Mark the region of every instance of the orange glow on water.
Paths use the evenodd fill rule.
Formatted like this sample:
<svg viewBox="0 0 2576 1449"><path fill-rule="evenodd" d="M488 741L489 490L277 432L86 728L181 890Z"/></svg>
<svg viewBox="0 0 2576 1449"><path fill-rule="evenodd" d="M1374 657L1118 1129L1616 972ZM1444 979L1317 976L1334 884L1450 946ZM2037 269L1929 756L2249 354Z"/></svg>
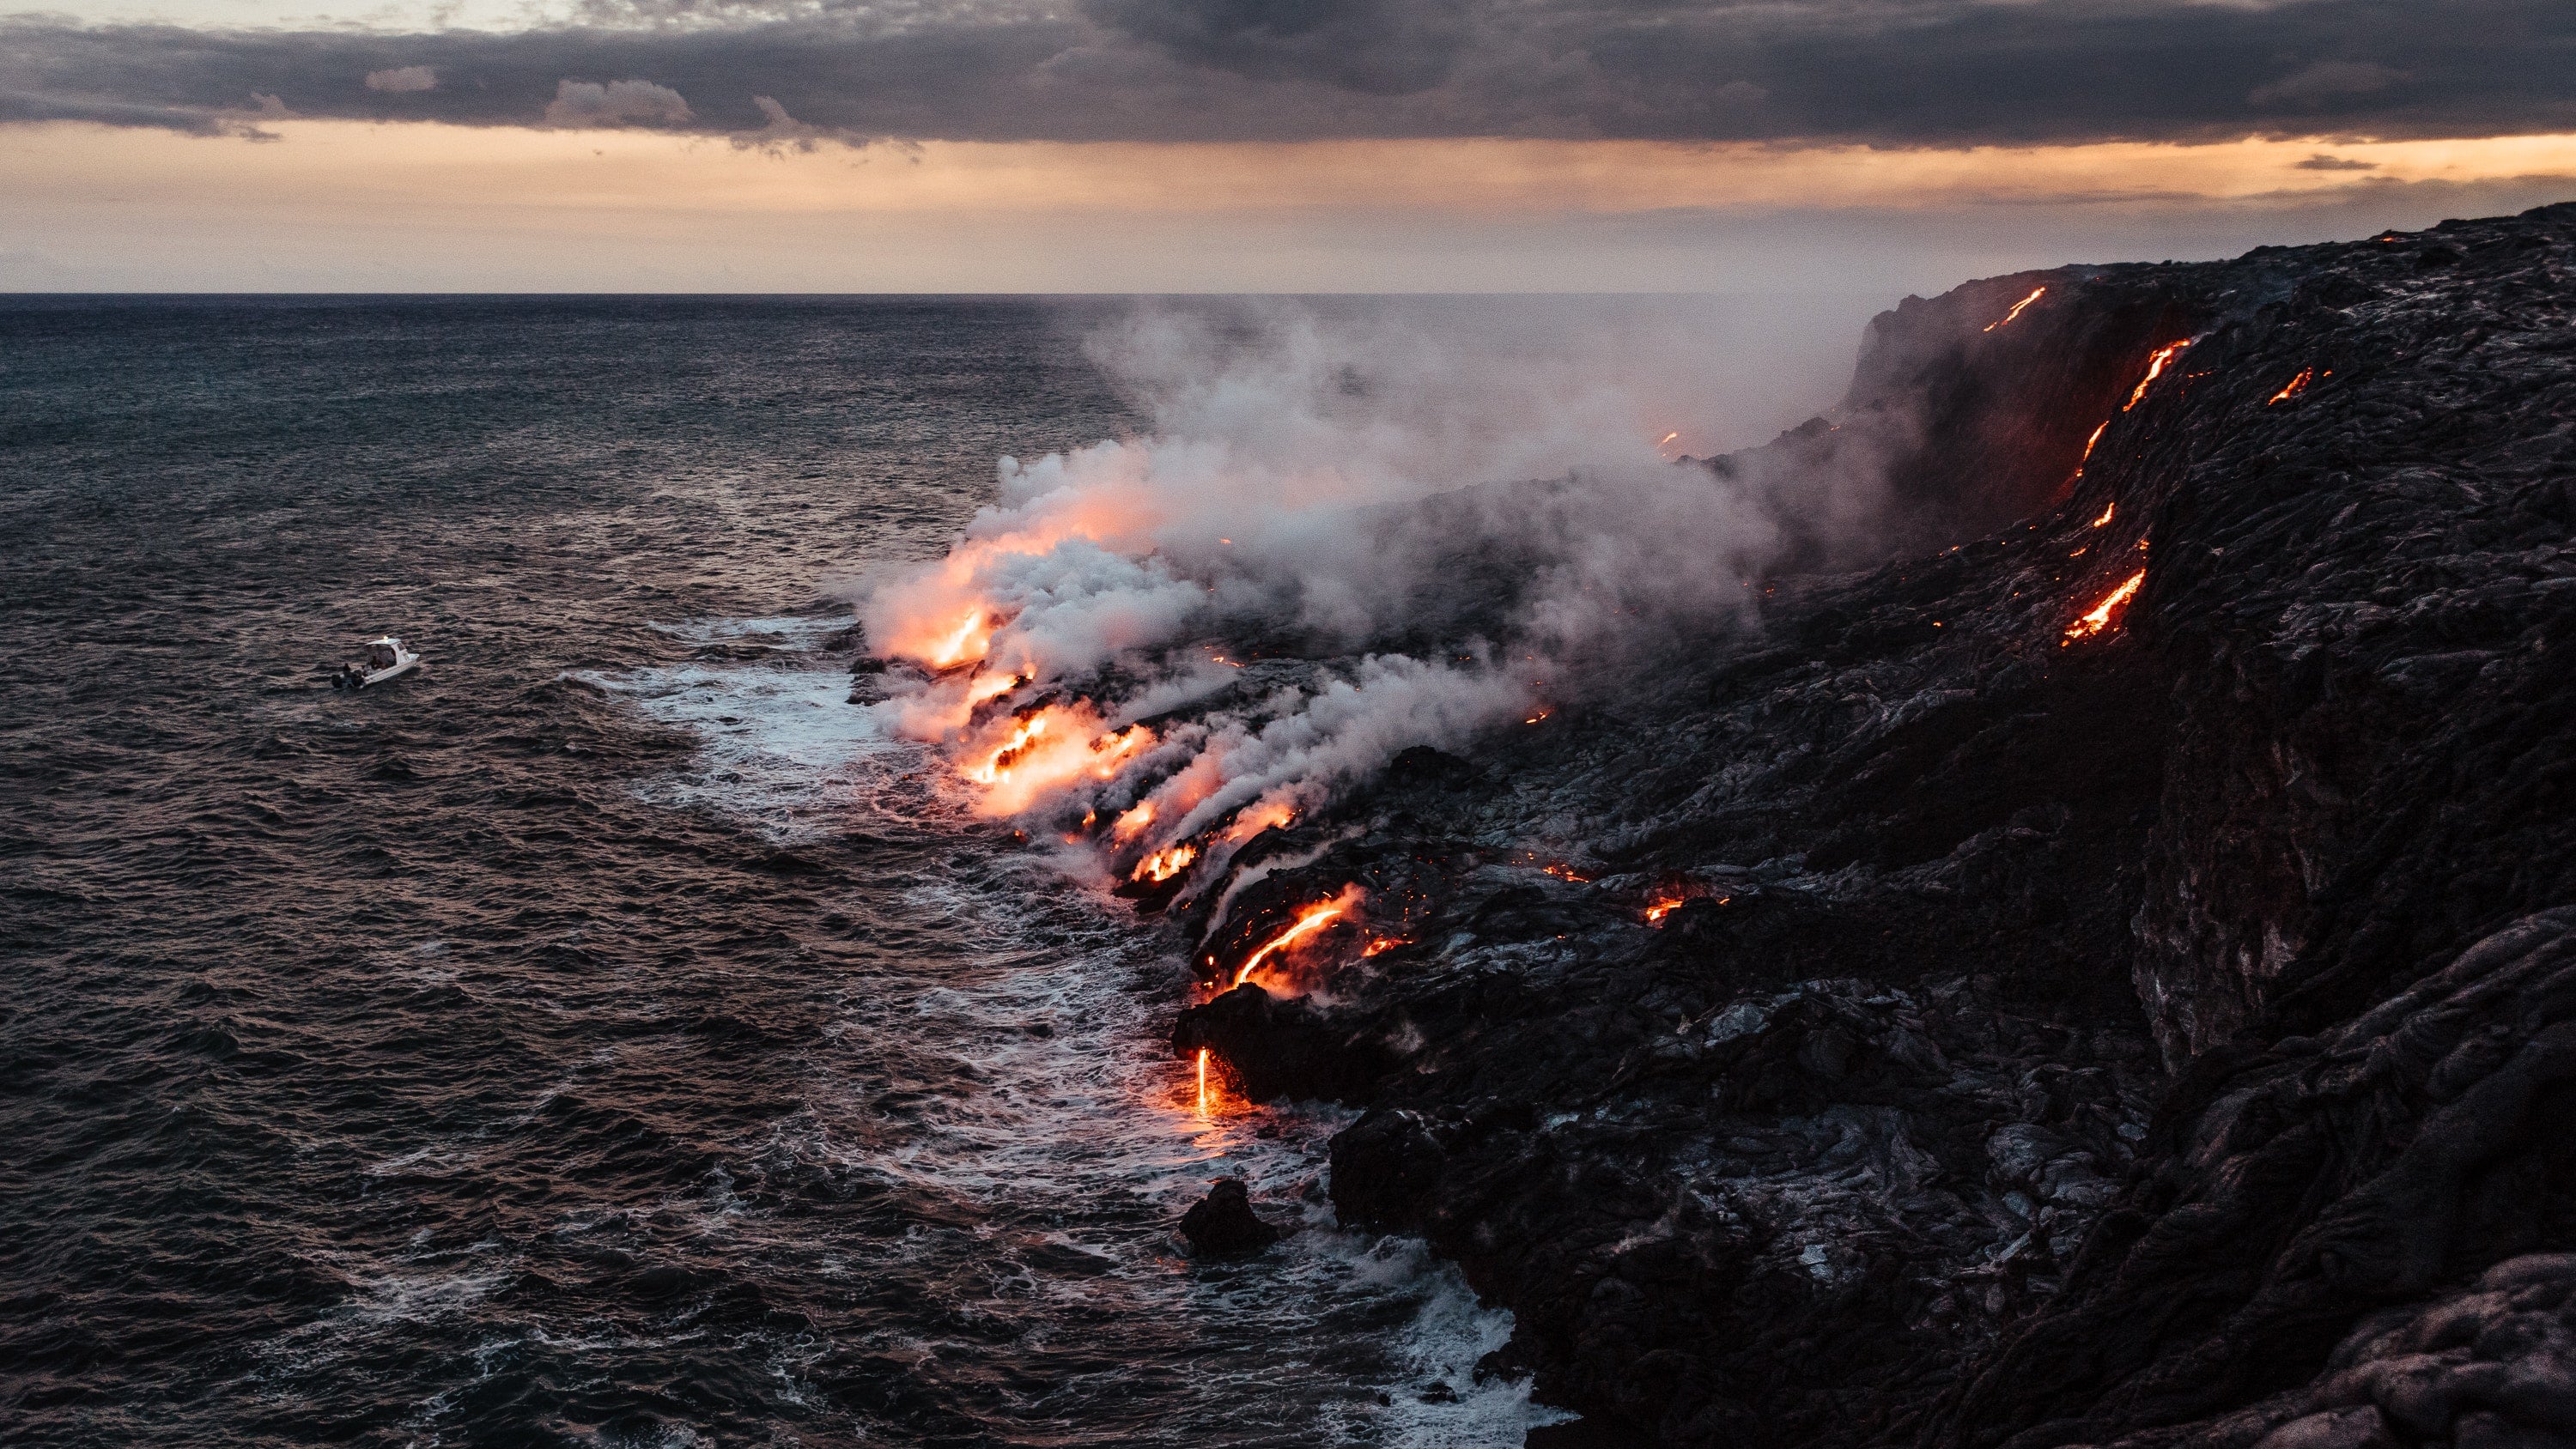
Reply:
<svg viewBox="0 0 2576 1449"><path fill-rule="evenodd" d="M2007 325L2014 320L2027 308L2045 294L2047 288L2041 285L2014 305L2004 317L1988 325L1982 330L1989 333Z"/></svg>
<svg viewBox="0 0 2576 1449"><path fill-rule="evenodd" d="M2141 570L2124 581L2091 610L2081 616L2067 628L2061 646L2107 632L2116 627L2117 617L2142 586L2145 573Z"/></svg>

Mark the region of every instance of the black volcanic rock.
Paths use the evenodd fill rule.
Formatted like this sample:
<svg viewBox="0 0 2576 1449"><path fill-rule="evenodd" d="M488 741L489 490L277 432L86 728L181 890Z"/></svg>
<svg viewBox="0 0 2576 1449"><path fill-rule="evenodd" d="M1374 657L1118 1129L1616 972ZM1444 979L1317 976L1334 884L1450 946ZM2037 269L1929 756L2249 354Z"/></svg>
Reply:
<svg viewBox="0 0 2576 1449"><path fill-rule="evenodd" d="M1710 470L1788 521L1801 569L1884 560L1888 535L1796 523L1885 481L1900 559L1857 574L1783 573L1763 586L1760 633L1695 645L1645 680L1443 760L1415 756L1378 790L1274 843L1223 914L1211 889L1181 922L1221 964L1297 905L1358 884L1396 948L1341 962L1302 1000L1241 989L1184 1015L1175 1045L1221 1052L1250 1094L1334 1097L1366 1110L1333 1144L1332 1198L1347 1223L1420 1233L1517 1318L1508 1360L1618 1443L2316 1449L2576 1442L2576 1134L2576 590L2576 205L2340 245L2265 249L2228 263L2071 268L1975 283L1878 319L1842 410ZM2068 632L2133 576L2140 584L2107 628Z"/></svg>
<svg viewBox="0 0 2576 1449"><path fill-rule="evenodd" d="M1246 1184L1239 1178L1218 1179L1206 1196L1185 1213L1179 1227L1194 1253L1205 1256L1239 1256L1260 1252L1278 1241L1283 1234L1277 1227L1260 1219L1251 1208Z"/></svg>

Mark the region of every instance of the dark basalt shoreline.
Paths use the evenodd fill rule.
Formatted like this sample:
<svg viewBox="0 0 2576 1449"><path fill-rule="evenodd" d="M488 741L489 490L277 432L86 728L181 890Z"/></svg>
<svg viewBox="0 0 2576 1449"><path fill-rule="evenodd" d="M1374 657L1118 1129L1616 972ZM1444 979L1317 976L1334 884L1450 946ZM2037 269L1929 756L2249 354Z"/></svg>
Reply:
<svg viewBox="0 0 2576 1449"><path fill-rule="evenodd" d="M1838 417L1711 465L1746 486L1884 464L1906 557L1844 575L1868 541L1810 529L1746 636L1678 645L1658 684L1613 706L1570 708L1458 758L1417 750L1336 815L1261 837L1234 869L1262 866L1197 953L1225 970L1305 905L1360 881L1388 947L1297 1001L1244 987L1181 1015L1175 1044L1211 1047L1253 1097L1326 1096L1367 1109L1332 1145L1332 1197L1344 1222L1424 1235L1520 1324L1502 1360L1613 1443L2324 1446L2576 1442L2576 1257L2576 1111L2576 205L2346 244L2260 251L2227 263L2073 268L1980 281L1879 317ZM2069 644L2066 627L2142 565L2147 577L2117 629ZM2126 412L2154 348L2198 337ZM2007 327L1986 327L2040 285L2047 295ZM1686 900L1654 927L1641 918L1655 896Z"/></svg>

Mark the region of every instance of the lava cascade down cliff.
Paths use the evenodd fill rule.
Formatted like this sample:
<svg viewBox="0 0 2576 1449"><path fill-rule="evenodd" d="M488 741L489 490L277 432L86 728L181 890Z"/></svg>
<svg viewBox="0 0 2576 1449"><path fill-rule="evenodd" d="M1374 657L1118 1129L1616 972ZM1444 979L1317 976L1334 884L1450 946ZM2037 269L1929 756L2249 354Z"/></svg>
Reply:
<svg viewBox="0 0 2576 1449"><path fill-rule="evenodd" d="M1180 911L1216 975L1299 909L1359 886L1374 918L1323 949L1296 997L1241 986L1182 1014L1175 1046L1216 1052L1251 1096L1329 1096L1367 1109L1333 1144L1332 1194L1344 1222L1424 1234L1521 1324L1498 1361L1622 1440L1679 1444L2351 1446L2576 1438L2575 1269L2576 1140L2557 1130L2576 1093L2576 675L2576 305L2576 206L2208 264L2089 267L1992 279L1881 316L1839 413L1712 467L1759 487L1867 445L1886 455L1909 556L1863 573L1776 572L1755 634L1716 641L1622 699L1566 709L1455 752L1413 751L1367 790L1236 856L1226 912ZM1847 563L1846 539L1799 538L1791 566Z"/></svg>

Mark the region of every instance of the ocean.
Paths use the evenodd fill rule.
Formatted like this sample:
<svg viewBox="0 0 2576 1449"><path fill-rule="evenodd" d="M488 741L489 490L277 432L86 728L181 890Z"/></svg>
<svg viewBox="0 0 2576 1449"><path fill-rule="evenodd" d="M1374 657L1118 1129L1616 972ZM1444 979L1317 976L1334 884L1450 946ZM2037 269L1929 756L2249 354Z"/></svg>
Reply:
<svg viewBox="0 0 2576 1449"><path fill-rule="evenodd" d="M1471 1368L1510 1328L1414 1244L1336 1230L1318 1185L1331 1109L1204 1113L1162 1038L1187 978L1172 941L939 790L921 746L882 736L848 700L848 594L872 569L937 557L995 485L995 466L1141 426L1079 343L1108 303L893 299L102 299L0 298L0 1271L0 1438L32 1444L1512 1445L1547 1413ZM1300 1231L1259 1260L1196 1264L1172 1232L1179 1213L1224 1174ZM330 689L329 671L386 631L427 657L419 674L353 696Z"/></svg>

